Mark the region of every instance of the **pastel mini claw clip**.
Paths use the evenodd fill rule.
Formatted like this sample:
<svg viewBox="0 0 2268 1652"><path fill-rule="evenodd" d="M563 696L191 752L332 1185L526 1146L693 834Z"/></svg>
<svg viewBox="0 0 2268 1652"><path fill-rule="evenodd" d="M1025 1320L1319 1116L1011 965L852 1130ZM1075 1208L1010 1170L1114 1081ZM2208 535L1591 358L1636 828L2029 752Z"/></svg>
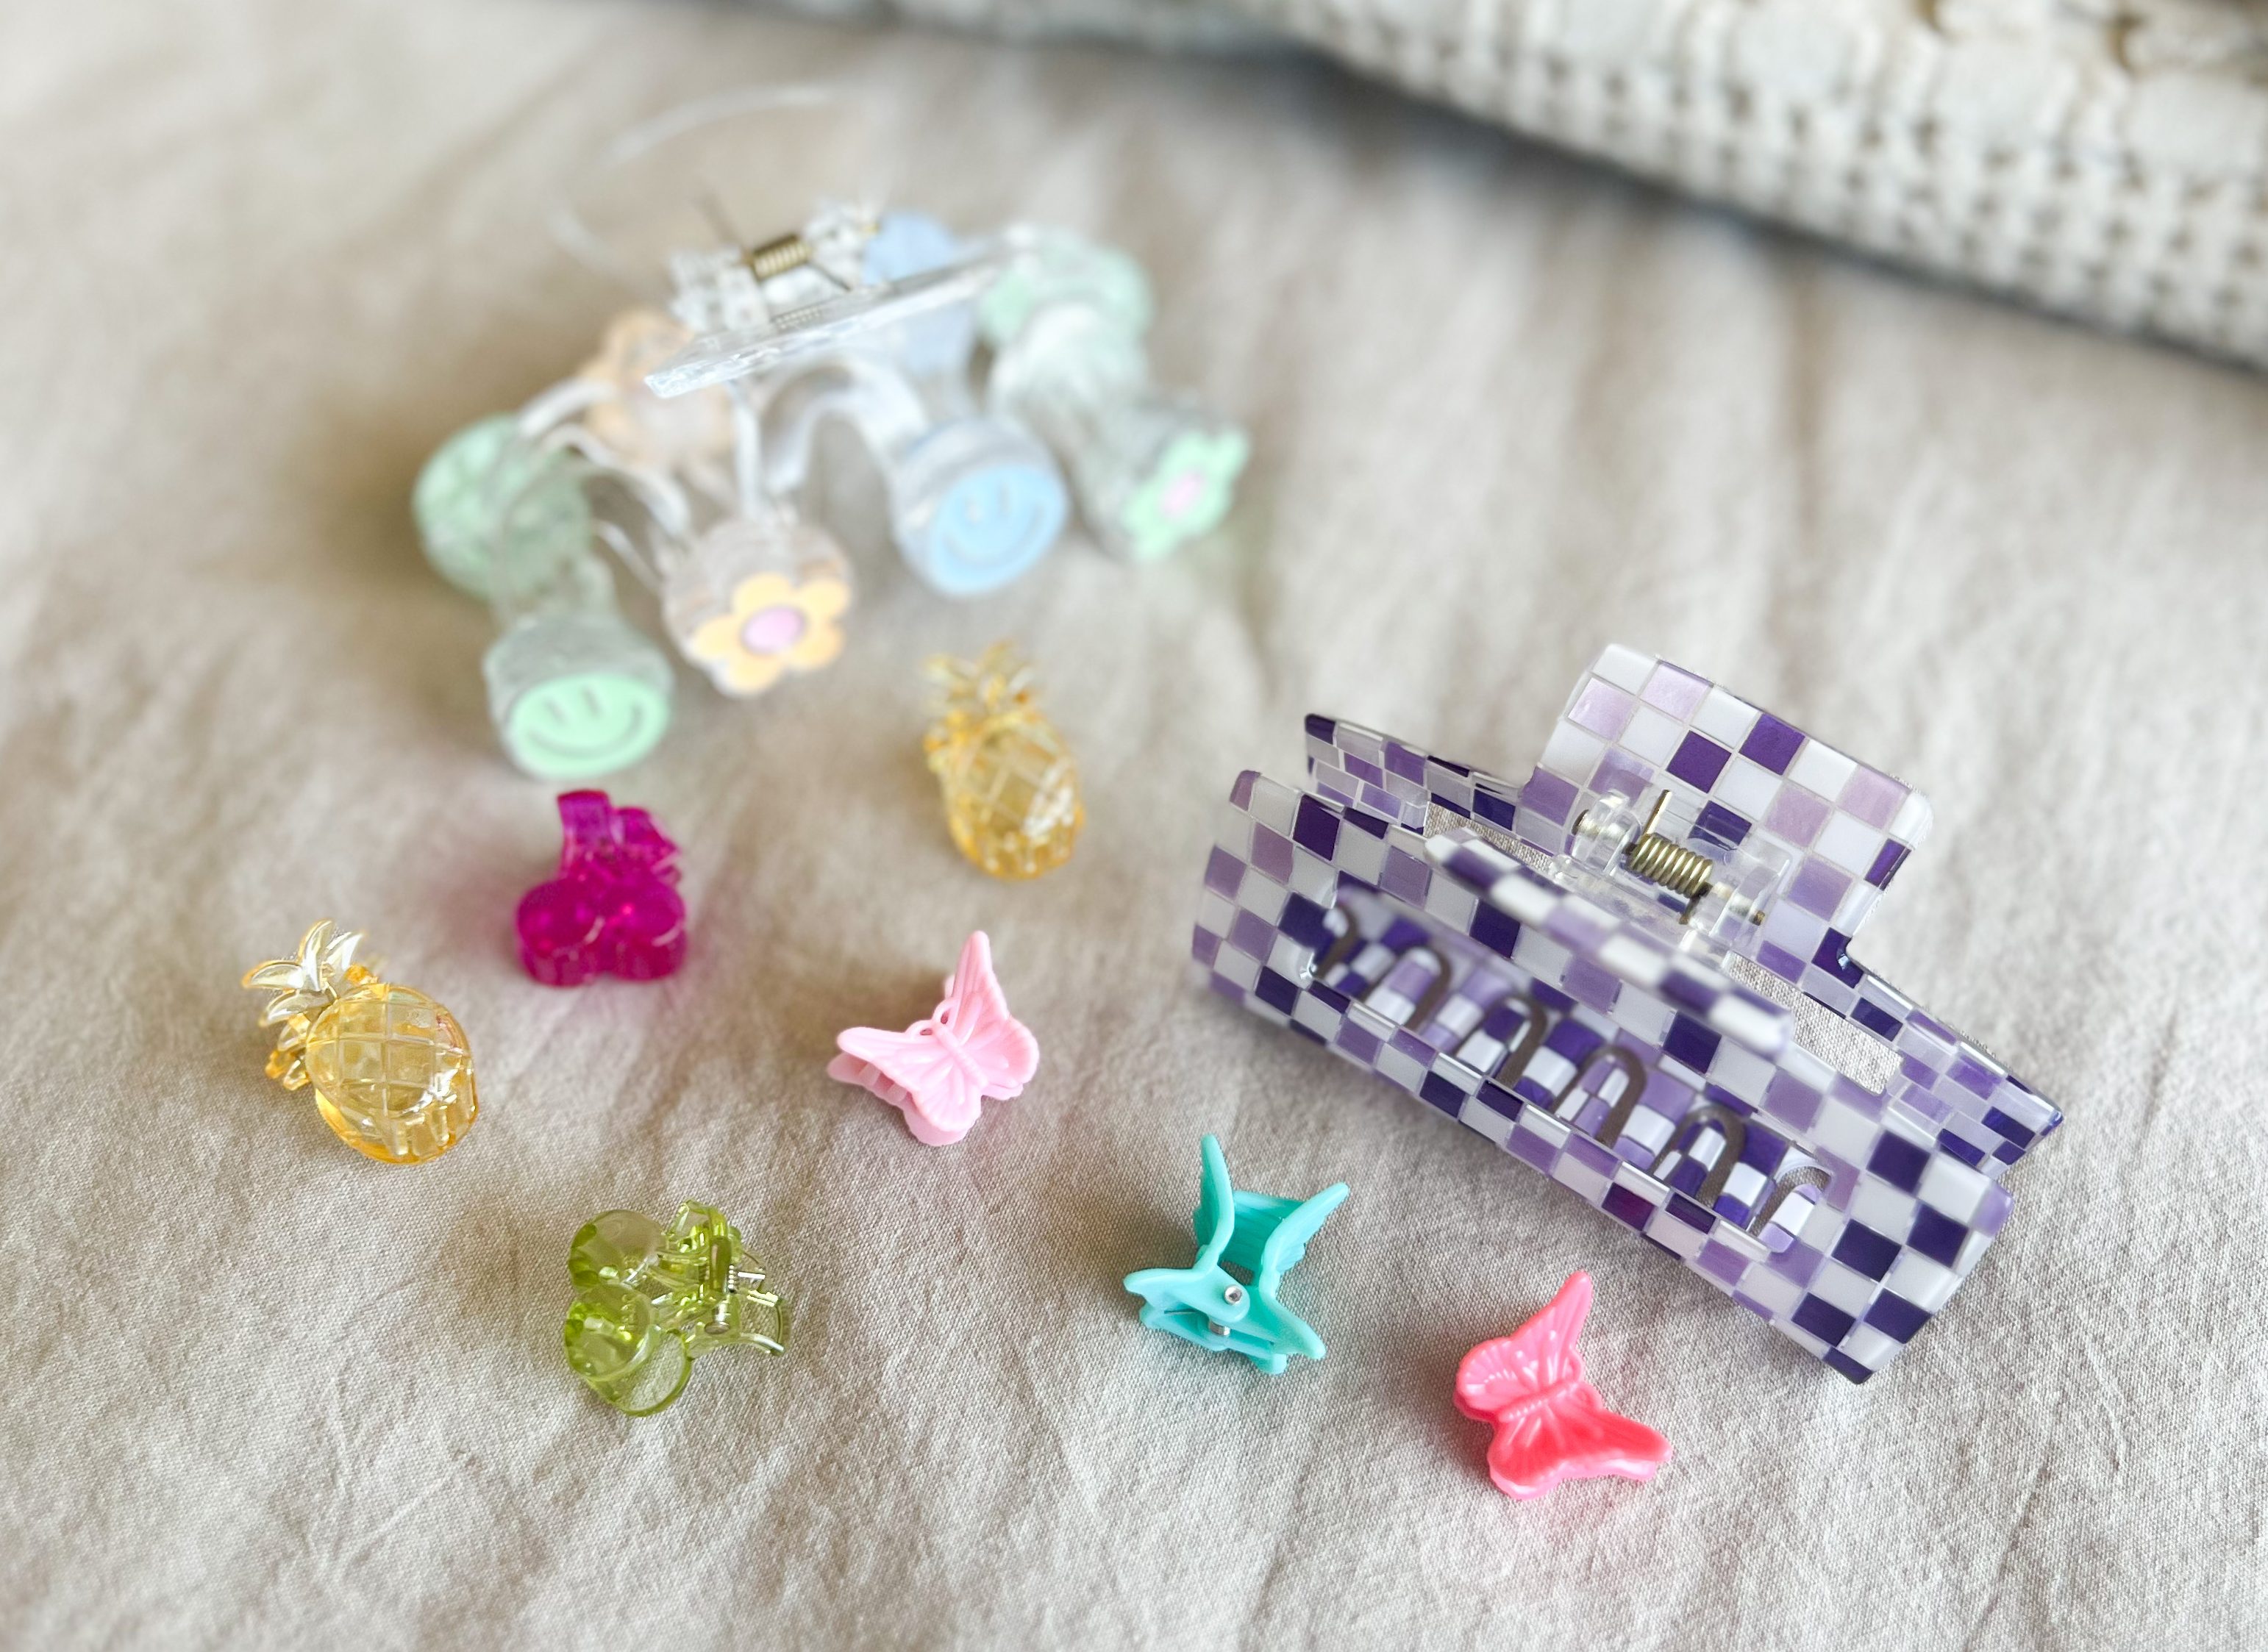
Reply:
<svg viewBox="0 0 2268 1652"><path fill-rule="evenodd" d="M557 800L563 839L557 876L529 890L516 909L515 924L523 965L531 977L547 985L579 986L605 973L644 981L670 975L683 960L687 942L685 906L678 889L677 847L641 808L615 808L604 791L582 790L561 794Z"/></svg>
<svg viewBox="0 0 2268 1652"><path fill-rule="evenodd" d="M851 219L871 239L839 295L799 287L775 295L770 285L821 261L818 248L858 236L837 208L781 242L680 260L678 314L703 336L648 380L667 396L730 383L763 412L769 485L784 499L803 486L814 424L838 415L861 434L886 478L900 548L910 568L944 595L970 595L996 588L1023 574L1054 544L1069 509L1058 462L1069 471L1086 524L1105 549L1134 561L1155 560L1214 528L1227 510L1250 447L1242 430L1195 403L1154 387L1142 342L1152 313L1147 278L1130 257L1060 231L1019 224L991 238L963 241L934 219L904 210ZM989 366L979 375L971 347L981 338ZM746 273L758 268L782 272L761 283Z"/></svg>
<svg viewBox="0 0 2268 1652"><path fill-rule="evenodd" d="M938 655L926 663L933 719L923 742L928 765L939 782L950 835L965 857L994 877L1013 881L1038 877L1068 860L1085 819L1075 762L1059 731L1038 709L1032 670L1003 642L973 662Z"/></svg>
<svg viewBox="0 0 2268 1652"><path fill-rule="evenodd" d="M997 589L1024 574L1053 547L1069 516L1070 500L1056 457L1014 417L979 403L970 372L977 334L972 305L1000 266L997 248L961 241L935 221L914 213L826 203L799 230L755 246L734 245L674 259L675 311L696 336L683 352L650 375L648 385L663 398L729 390L746 411L767 497L789 510L807 487L819 430L837 422L858 437L880 475L895 541L909 569L939 594L966 598Z"/></svg>
<svg viewBox="0 0 2268 1652"><path fill-rule="evenodd" d="M889 488L893 525L908 565L941 593L964 596L995 588L1027 571L1053 545L1069 510L1062 472L1068 470L1088 526L1107 550L1140 561L1159 557L1215 525L1228 506L1249 444L1233 424L1152 386L1142 342L1152 310L1147 278L1130 257L1061 231L1017 223L994 234L962 237L924 214L825 200L800 230L750 246L740 238L674 256L675 313L699 336L647 380L665 398L730 384L755 407L795 404L795 386L821 383L820 411L841 414L865 438ZM801 484L810 417L796 414L766 450L773 489L784 497ZM712 198L708 215L714 228L728 230Z"/></svg>
<svg viewBox="0 0 2268 1652"><path fill-rule="evenodd" d="M271 995L260 1024L281 1028L265 1070L289 1091L312 1086L322 1117L342 1141L368 1156L389 1164L420 1164L438 1157L460 1141L475 1120L477 1103L471 1053L463 1030L450 1011L423 993L380 980L374 966L356 960L360 932L335 933L330 919L309 929L296 956L260 964L244 976L243 987Z"/></svg>
<svg viewBox="0 0 2268 1652"><path fill-rule="evenodd" d="M910 1134L928 1146L948 1145L961 1139L978 1120L984 1101L1014 1098L1035 1074L1041 1050L1030 1032L1010 1013L991 964L989 937L980 930L970 935L935 1012L902 1032L859 1026L838 1034L838 1054L828 1062L828 1076L859 1086L902 1112Z"/></svg>
<svg viewBox="0 0 2268 1652"><path fill-rule="evenodd" d="M941 595L975 597L1017 579L1052 549L1071 513L1068 465L1091 527L1106 547L1136 559L1159 556L1219 521L1248 451L1241 430L1152 386L1140 339L1150 319L1147 283L1124 255L1027 225L968 239L918 213L881 209L863 180L847 199L823 188L784 204L774 158L787 123L859 115L861 102L823 88L792 88L694 105L623 135L554 218L570 248L639 292L579 370L512 414L486 418L449 437L420 473L412 501L426 556L446 579L490 603L497 632L483 660L492 723L513 762L554 782L598 779L646 756L667 729L674 681L667 657L625 619L612 584L615 563L653 592L668 642L723 694L751 698L828 666L842 655L853 596L851 564L836 537L803 511L824 429L847 428L880 473L892 536L908 569ZM740 192L743 211L797 214L798 226L751 242L736 229L718 189ZM601 229L608 201L627 221Z"/></svg>
<svg viewBox="0 0 2268 1652"><path fill-rule="evenodd" d="M416 512L428 559L449 581L490 604L496 632L482 662L492 723L507 754L525 773L552 781L579 781L609 774L643 759L659 742L670 722L674 678L666 656L622 615L604 547L642 545L647 557L665 555L653 541L675 541L688 527L681 495L666 486L648 486L581 431L572 419L590 400L571 384L567 393L548 393L519 414L482 420L451 437L428 461L416 485Z"/></svg>
<svg viewBox="0 0 2268 1652"><path fill-rule="evenodd" d="M1188 398L1170 395L1153 386L1142 341L1152 316L1149 284L1139 266L1126 254L1060 231L1019 225L1004 234L1006 264L978 306L979 324L994 356L986 385L991 406L1040 434L1064 461L1089 530L1105 548L1130 561L1154 561L1214 529L1226 513L1250 451L1245 432Z"/></svg>
<svg viewBox="0 0 2268 1652"><path fill-rule="evenodd" d="M1465 1415L1496 1426L1487 1458L1491 1479L1503 1493L1520 1501L1540 1497L1565 1480L1614 1476L1647 1481L1672 1456L1668 1443L1653 1428L1606 1409L1587 1379L1576 1344L1594 1297L1590 1277L1580 1270L1566 1281L1551 1303L1507 1336L1480 1343L1458 1365L1454 1400Z"/></svg>
<svg viewBox="0 0 2268 1652"><path fill-rule="evenodd" d="M766 1276L746 1251L741 1231L713 1207L683 1202L669 1228L636 1211L603 1212L578 1231L571 1245L568 1271L577 1291L563 1327L569 1367L602 1399L630 1416L651 1416L672 1405L685 1388L695 1359L721 1347L754 1347L776 1355L787 1351L791 1308L785 1297L766 1289Z"/></svg>
<svg viewBox="0 0 2268 1652"><path fill-rule="evenodd" d="M1349 1195L1346 1184L1336 1183L1303 1201L1233 1189L1219 1142L1210 1134L1201 1140L1201 1191L1193 1222L1199 1251L1190 1267L1142 1269L1125 1277L1124 1289L1144 1299L1140 1322L1210 1350L1238 1353L1270 1375L1281 1375L1294 1355L1317 1361L1325 1357L1326 1347L1313 1327L1278 1299L1281 1284L1332 1211Z"/></svg>
<svg viewBox="0 0 2268 1652"><path fill-rule="evenodd" d="M1843 1376L1863 1382L1890 1362L1978 1263L2011 1209L2003 1174L2061 1121L2057 1110L1992 1058L1850 957L1850 940L1926 829L1930 810L1921 795L1667 661L1614 646L1579 683L1530 777L1519 785L1328 716L1307 720L1310 781L1305 792L1243 774L1205 872L1193 949L1199 975L1219 994L1389 1080L1644 1236Z"/></svg>

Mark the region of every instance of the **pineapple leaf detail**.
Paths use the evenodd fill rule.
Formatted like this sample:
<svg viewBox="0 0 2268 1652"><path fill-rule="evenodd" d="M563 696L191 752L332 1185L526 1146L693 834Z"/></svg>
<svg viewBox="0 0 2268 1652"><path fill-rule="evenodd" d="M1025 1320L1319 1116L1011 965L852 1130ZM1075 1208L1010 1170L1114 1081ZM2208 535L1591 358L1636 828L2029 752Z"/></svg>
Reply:
<svg viewBox="0 0 2268 1652"><path fill-rule="evenodd" d="M334 921L326 918L306 932L296 956L261 963L246 973L242 984L247 989L268 991L272 995L260 1018L261 1026L282 1024L269 1075L293 1090L307 1083L303 1063L299 1059L313 1017L371 975L369 971L354 964L354 954L364 936L357 931L333 934Z"/></svg>

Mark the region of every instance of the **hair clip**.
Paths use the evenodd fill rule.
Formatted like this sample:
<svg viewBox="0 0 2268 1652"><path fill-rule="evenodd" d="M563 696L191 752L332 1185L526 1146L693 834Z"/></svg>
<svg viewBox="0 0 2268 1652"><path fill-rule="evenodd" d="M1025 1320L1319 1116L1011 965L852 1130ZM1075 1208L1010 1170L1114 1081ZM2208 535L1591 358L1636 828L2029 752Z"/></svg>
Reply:
<svg viewBox="0 0 2268 1652"><path fill-rule="evenodd" d="M1074 761L1060 733L1035 706L1032 669L1000 642L975 661L935 656L924 666L932 694L932 721L923 740L926 760L939 782L949 831L965 857L994 877L1010 881L1034 878L1068 860L1085 819Z"/></svg>
<svg viewBox="0 0 2268 1652"><path fill-rule="evenodd" d="M1647 1481L1671 1456L1669 1443L1653 1428L1606 1409L1587 1379L1576 1344L1594 1296L1589 1274L1580 1271L1570 1276L1550 1303L1507 1336L1482 1342L1459 1362L1454 1397L1459 1410L1470 1418L1496 1425L1487 1457L1491 1478L1504 1494L1521 1501L1543 1496L1565 1480L1614 1476Z"/></svg>
<svg viewBox="0 0 2268 1652"><path fill-rule="evenodd" d="M581 414L585 449L602 455L656 504L650 512L664 531L638 535L615 532L607 536L619 557L657 597L665 628L681 657L703 671L718 691L738 698L761 694L791 676L821 670L840 657L852 592L850 565L838 542L765 489L761 474L761 412L738 385L663 400L643 382L658 356L693 337L682 323L636 309L618 317L608 331L608 349L580 377L607 384L610 393Z"/></svg>
<svg viewBox="0 0 2268 1652"><path fill-rule="evenodd" d="M566 476L566 456L521 442L515 415L503 413L483 418L453 433L429 456L412 486L412 510L426 559L452 584L484 601L492 595L491 569L500 502L536 491L523 507L522 525L533 529L541 512L549 512L551 532L531 535L530 552L536 554L562 545L571 551L588 542L590 515L581 490Z"/></svg>
<svg viewBox="0 0 2268 1652"><path fill-rule="evenodd" d="M834 540L764 493L756 474L755 413L717 391L674 411L630 375L681 327L666 318L636 310L616 319L600 359L512 415L480 422L446 443L420 475L416 510L429 560L453 583L491 601L501 633L484 661L493 719L508 752L521 767L543 778L577 780L608 775L645 754L666 730L673 674L662 654L621 616L601 544L656 595L671 642L724 693L747 697L838 657L851 593L848 563ZM715 446L718 426L736 446L728 466Z"/></svg>
<svg viewBox="0 0 2268 1652"><path fill-rule="evenodd" d="M980 930L970 934L934 1014L901 1032L866 1027L850 1028L837 1036L838 1054L828 1065L828 1076L864 1088L903 1112L910 1133L925 1145L940 1146L959 1142L979 1118L983 1102L1016 1098L1036 1071L1040 1052L1035 1038L1010 1011L992 966L988 936Z"/></svg>
<svg viewBox="0 0 2268 1652"><path fill-rule="evenodd" d="M834 539L777 503L767 500L761 510L726 518L714 526L666 567L659 580L663 620L681 653L703 670L720 692L740 698L763 693L790 676L823 669L839 657L844 643L843 619L853 601L849 564Z"/></svg>
<svg viewBox="0 0 2268 1652"><path fill-rule="evenodd" d="M813 415L843 414L862 430L890 486L897 540L910 566L947 595L988 591L1020 575L1054 542L1068 508L1049 445L1070 468L1086 520L1106 548L1135 560L1156 559L1216 525L1227 509L1250 448L1242 430L1152 386L1141 341L1151 317L1147 283L1130 258L1063 232L1019 226L990 242L965 243L922 214L892 212L873 224L857 266L859 286L837 275L844 297L770 296L770 284L816 262L816 253L792 251L786 263L771 248L810 249L827 240L835 217L824 212L809 231L761 248L679 261L680 313L696 330L725 328L652 377L665 395L756 374L767 400L795 376L842 371L846 356L861 360L864 380L813 402ZM771 444L770 488L784 497L799 485L810 444L806 422ZM986 393L992 416L980 415L968 400L970 352L979 330L993 351ZM820 316L835 317L821 341L805 342ZM844 307L869 290L883 297L854 315ZM908 309L906 290L931 295L936 302ZM976 284L920 285L964 275Z"/></svg>
<svg viewBox="0 0 2268 1652"><path fill-rule="evenodd" d="M653 512L674 513L676 500L578 449L563 422L588 401L587 387L571 381L517 415L482 420L452 437L429 460L416 486L416 511L427 558L451 582L490 603L499 633L482 658L491 718L508 756L524 771L544 779L574 781L608 775L643 758L668 728L674 676L665 656L622 618L599 541L666 534L670 530ZM608 513L595 510L588 488L608 481Z"/></svg>
<svg viewBox="0 0 2268 1652"><path fill-rule="evenodd" d="M2061 1120L2057 1110L1985 1054L1848 956L1851 938L1926 830L1930 811L1921 796L1673 664L1610 647L1578 686L1529 780L1519 786L1341 721L1307 719L1310 783L1305 794L1245 773L1206 871L1193 953L1215 991L1388 1078L1644 1235L1845 1377L1862 1382L1888 1363L1972 1270L2008 1215L2004 1171Z"/></svg>
<svg viewBox="0 0 2268 1652"><path fill-rule="evenodd" d="M563 792L556 800L563 837L557 876L530 889L519 904L514 919L523 965L532 979L554 986L579 986L604 973L641 981L668 976L682 962L686 947L686 910L678 890L677 848L643 808L615 808L603 790Z"/></svg>
<svg viewBox="0 0 2268 1652"><path fill-rule="evenodd" d="M883 478L895 540L909 568L940 594L966 597L998 588L1025 572L1054 545L1069 514L1068 495L1052 454L1020 424L978 407L969 393L968 365L976 338L971 285L922 286L934 275L990 269L996 258L957 241L941 224L917 214L894 212L875 218L850 208L828 206L800 232L755 246L681 255L674 262L680 316L704 335L688 357L714 346L738 362L728 341L777 335L803 341L804 319L822 312L836 318L817 338L705 376L659 371L650 382L665 396L723 381L751 412L751 449L762 456L762 485L771 500L789 502L805 487L819 428L838 419L857 431Z"/></svg>
<svg viewBox="0 0 2268 1652"><path fill-rule="evenodd" d="M618 312L608 321L597 350L578 371L571 381L594 390L579 417L592 437L622 464L648 471L703 476L721 494L722 466L731 459L736 440L735 409L730 397L718 388L667 400L656 395L645 382L648 374L687 347L694 336L681 319L647 305L635 305Z"/></svg>
<svg viewBox="0 0 2268 1652"><path fill-rule="evenodd" d="M610 326L608 352L556 395L549 417L571 416L544 438L571 449L586 461L585 480L615 506L595 530L634 576L656 595L665 628L678 652L727 695L749 698L790 677L822 669L840 657L852 592L850 565L837 541L765 489L761 474L761 414L737 385L664 402L633 377L668 340L689 337L678 323L649 312L631 311Z"/></svg>
<svg viewBox="0 0 2268 1652"><path fill-rule="evenodd" d="M859 348L974 300L997 273L1004 253L994 243L953 241L940 247L884 235L885 217L855 203L828 202L806 226L751 246L733 236L725 247L674 255L671 268L680 293L673 307L699 336L648 375L648 385L664 398L811 364L849 348Z"/></svg>
<svg viewBox="0 0 2268 1652"><path fill-rule="evenodd" d="M818 431L828 421L840 420L857 431L882 477L895 543L909 568L939 595L967 598L998 589L1024 574L1053 547L1069 516L1068 494L1053 456L1035 437L1011 421L977 410L958 376L917 383L893 359L848 353L747 392L762 407L766 488L775 500L792 501L806 485Z"/></svg>
<svg viewBox="0 0 2268 1652"><path fill-rule="evenodd" d="M1242 430L1152 385L1141 341L1152 317L1148 283L1133 259L1062 231L1021 228L1009 231L1010 260L977 308L984 335L994 354L988 385L991 406L1037 432L1064 459L1086 521L1105 548L1137 562L1158 559L1213 529L1226 513L1250 449Z"/></svg>
<svg viewBox="0 0 2268 1652"><path fill-rule="evenodd" d="M260 964L243 977L243 987L271 993L260 1024L282 1026L265 1070L289 1091L313 1085L320 1113L341 1140L366 1156L389 1164L419 1164L436 1158L460 1141L474 1122L477 1107L471 1051L463 1029L447 1010L421 992L379 980L376 966L355 961L360 932L335 934L328 918L306 931L297 956Z"/></svg>
<svg viewBox="0 0 2268 1652"><path fill-rule="evenodd" d="M1026 227L968 239L920 212L883 209L887 165L871 99L830 86L760 89L686 106L621 136L571 189L553 224L584 262L647 293L665 268L680 339L623 322L582 378L612 386L587 422L617 453L659 464L718 447L720 392L730 393L743 514L756 514L755 486L784 506L804 481L813 422L839 415L857 429L886 481L894 535L910 568L939 592L960 596L993 590L1021 574L1053 546L1071 506L1060 464L1073 466L1097 536L1125 555L1157 556L1219 519L1248 449L1241 432L1151 387L1139 341L1150 317L1147 285L1131 260L1071 237ZM1014 357L1015 371L986 385L979 335ZM690 398L708 400L703 416L672 422L654 409ZM751 225L783 226L796 197L811 203L793 227L752 238ZM1061 438L1054 453L1019 415L1027 407ZM791 152L798 158L792 183L770 161ZM642 370L643 400L620 381Z"/></svg>
<svg viewBox="0 0 2268 1652"><path fill-rule="evenodd" d="M1201 1190L1193 1223L1199 1250L1190 1267L1142 1269L1125 1277L1125 1289L1145 1299L1139 1322L1212 1351L1236 1352L1270 1375L1282 1375L1293 1354L1319 1362L1327 1353L1322 1339L1306 1321L1279 1303L1278 1293L1284 1278L1305 1254L1305 1247L1350 1191L1344 1183L1336 1183L1302 1202L1233 1188L1220 1144L1209 1134L1201 1140Z"/></svg>
<svg viewBox="0 0 2268 1652"><path fill-rule="evenodd" d="M765 1289L766 1276L745 1253L742 1234L714 1208L686 1201L668 1229L640 1213L621 1209L600 1214L578 1230L571 1245L568 1270L577 1293L564 1319L563 1338L569 1367L605 1401L631 1416L652 1415L674 1403L685 1386L695 1358L722 1347L752 1347L777 1355L787 1351L791 1306L784 1297Z"/></svg>

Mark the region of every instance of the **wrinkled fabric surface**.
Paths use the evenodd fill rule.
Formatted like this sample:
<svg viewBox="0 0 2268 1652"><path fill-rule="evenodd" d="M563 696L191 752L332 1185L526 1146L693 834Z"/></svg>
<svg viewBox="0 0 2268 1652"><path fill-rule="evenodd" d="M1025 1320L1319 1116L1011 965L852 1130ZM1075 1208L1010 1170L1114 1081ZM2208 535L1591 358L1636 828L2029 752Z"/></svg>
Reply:
<svg viewBox="0 0 2268 1652"><path fill-rule="evenodd" d="M836 31L733 11L593 0L187 1L167 8L17 8L0 21L0 955L6 1407L0 1411L0 1642L27 1647L876 1646L2247 1647L2268 1636L2263 816L2268 384L1903 279L1562 161L1305 63L1192 62ZM1249 421L1258 456L1227 530L1167 565L1131 570L1074 540L1006 594L955 606L922 590L878 538L870 477L838 481L864 585L848 654L830 673L747 706L681 674L676 727L615 795L651 807L683 845L694 950L667 982L548 990L519 973L509 916L557 853L551 793L500 760L476 672L488 620L421 562L405 503L419 461L452 429L526 397L586 355L617 297L547 238L544 211L573 157L676 100L753 80L842 74L880 88L919 203L968 225L1021 213L1108 235L1155 274L1159 370ZM1937 822L1860 951L2066 1107L2068 1127L2012 1174L2015 1215L1975 1276L1887 1376L1852 1388L1616 1226L1425 1106L1193 988L1182 962L1205 846L1240 767L1299 778L1301 714L1326 709L1521 775L1580 670L1610 639L1662 652L1929 792ZM470 1032L483 1107L461 1148L414 1171L368 1164L261 1074L266 1042L239 975L325 914L350 924ZM576 1384L560 1358L568 1237L593 1212L719 1203L799 1309L791 1355L716 1355L664 1418L622 1420ZM921 657L1020 638L1084 763L1091 822L1071 866L1028 887L990 884L954 854L918 752ZM1660 1478L1503 1499L1449 1388L1463 1350L1527 1318L1579 1267L1598 1283L1585 1351L1604 1396L1675 1443ZM1288 1291L1331 1351L1278 1380L1138 1328L1125 1272L1186 1259L1204 1131L1243 1185L1290 1195L1352 1184ZM911 1021L976 926L1045 1053L1037 1081L946 1150L821 1071L841 1026Z"/></svg>

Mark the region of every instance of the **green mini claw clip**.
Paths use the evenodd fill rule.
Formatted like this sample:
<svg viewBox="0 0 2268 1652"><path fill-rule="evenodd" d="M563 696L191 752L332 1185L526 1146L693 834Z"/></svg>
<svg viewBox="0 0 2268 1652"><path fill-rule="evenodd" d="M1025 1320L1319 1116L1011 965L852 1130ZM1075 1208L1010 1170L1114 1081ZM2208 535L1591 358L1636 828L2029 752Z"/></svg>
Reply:
<svg viewBox="0 0 2268 1652"><path fill-rule="evenodd" d="M602 1212L578 1231L570 1249L569 1273L578 1293L566 1315L563 1335L568 1365L602 1399L630 1416L652 1415L673 1404L686 1384L694 1358L718 1347L745 1346L784 1355L789 1337L790 1303L765 1288L765 1276L746 1253L742 1236L716 1208L686 1201L668 1229L637 1211Z"/></svg>
<svg viewBox="0 0 2268 1652"><path fill-rule="evenodd" d="M1209 1349L1237 1352L1271 1375L1281 1375L1294 1354L1316 1361L1325 1357L1325 1344L1312 1327L1277 1300L1283 1277L1303 1258L1306 1245L1350 1191L1344 1183L1336 1183L1302 1202L1233 1188L1219 1142L1210 1134L1202 1139L1202 1190L1193 1222L1200 1249L1192 1267L1143 1269L1127 1276L1124 1288L1145 1299L1140 1322Z"/></svg>

